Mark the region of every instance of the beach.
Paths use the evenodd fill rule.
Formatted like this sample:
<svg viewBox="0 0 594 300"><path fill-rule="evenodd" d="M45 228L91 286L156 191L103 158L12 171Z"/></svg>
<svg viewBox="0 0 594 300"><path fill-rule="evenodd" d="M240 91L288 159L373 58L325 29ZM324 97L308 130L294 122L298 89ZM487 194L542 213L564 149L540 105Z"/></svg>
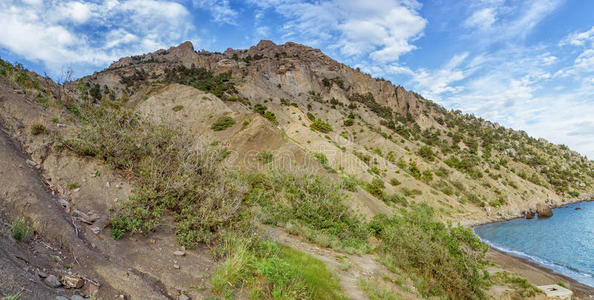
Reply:
<svg viewBox="0 0 594 300"><path fill-rule="evenodd" d="M525 278L535 285L539 286L540 285L557 284L559 282L565 283L566 287L570 289L574 292L574 299L589 299L594 298L594 288L579 282L569 277L556 273L552 270L527 259L521 258L489 246L489 250L487 254L487 259L498 265L502 268L507 271L516 273Z"/></svg>

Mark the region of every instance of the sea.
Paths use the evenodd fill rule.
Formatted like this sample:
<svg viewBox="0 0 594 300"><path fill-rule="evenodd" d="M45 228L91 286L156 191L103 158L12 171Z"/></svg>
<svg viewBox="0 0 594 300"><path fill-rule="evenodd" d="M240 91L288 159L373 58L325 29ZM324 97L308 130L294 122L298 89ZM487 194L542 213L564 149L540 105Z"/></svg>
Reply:
<svg viewBox="0 0 594 300"><path fill-rule="evenodd" d="M553 210L553 216L549 218L538 218L528 219L522 218L501 222L487 224L474 227L474 232L486 243L498 249L513 255L528 259L561 274L565 275L587 285L594 287L594 202L584 202L567 205Z"/></svg>

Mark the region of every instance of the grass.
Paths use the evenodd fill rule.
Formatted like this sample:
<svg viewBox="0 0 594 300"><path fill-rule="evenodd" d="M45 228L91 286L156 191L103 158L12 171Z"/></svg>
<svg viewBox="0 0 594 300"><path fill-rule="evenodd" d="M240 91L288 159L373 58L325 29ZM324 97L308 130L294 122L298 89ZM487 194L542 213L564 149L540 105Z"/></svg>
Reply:
<svg viewBox="0 0 594 300"><path fill-rule="evenodd" d="M312 175L297 175L278 170L265 174L254 174L249 177L251 191L247 198L250 203L258 206L261 210L259 218L264 223L285 227L300 233L308 239L325 247L331 247L345 250L351 252L363 253L369 251L367 240L369 234L366 226L359 216L355 215L343 202L349 197L335 184L321 177Z"/></svg>
<svg viewBox="0 0 594 300"><path fill-rule="evenodd" d="M4 296L0 299L4 300L20 300L22 296L21 293L16 293L18 294L13 294Z"/></svg>
<svg viewBox="0 0 594 300"><path fill-rule="evenodd" d="M359 280L359 287L366 293L370 300L397 300L402 298L390 291L385 290L380 287L376 282L370 280L364 279Z"/></svg>
<svg viewBox="0 0 594 300"><path fill-rule="evenodd" d="M339 283L332 273L328 271L323 262L309 255L287 246L268 241L240 238L235 236L227 240L228 253L220 268L216 270L211 279L211 285L214 292L228 299L236 298L235 290L243 290L247 292L251 299L345 299Z"/></svg>
<svg viewBox="0 0 594 300"><path fill-rule="evenodd" d="M74 181L67 183L67 187L70 191L71 190L75 189L81 186L80 185L78 182Z"/></svg>
<svg viewBox="0 0 594 300"><path fill-rule="evenodd" d="M174 112L178 112L184 109L184 106L182 105L177 105L172 108L172 109Z"/></svg>
<svg viewBox="0 0 594 300"><path fill-rule="evenodd" d="M33 234L33 229L28 221L23 217L18 217L13 220L11 227L11 232L14 239L18 241L22 241L26 239L32 232Z"/></svg>
<svg viewBox="0 0 594 300"><path fill-rule="evenodd" d="M221 116L212 124L211 129L215 131L221 131L226 129L230 127L236 123L235 119L231 117L227 116Z"/></svg>
<svg viewBox="0 0 594 300"><path fill-rule="evenodd" d="M532 297L543 292L532 284L526 279L512 274L508 272L498 272L492 276L492 281L497 284L504 284L508 285L513 288L518 295L522 297Z"/></svg>

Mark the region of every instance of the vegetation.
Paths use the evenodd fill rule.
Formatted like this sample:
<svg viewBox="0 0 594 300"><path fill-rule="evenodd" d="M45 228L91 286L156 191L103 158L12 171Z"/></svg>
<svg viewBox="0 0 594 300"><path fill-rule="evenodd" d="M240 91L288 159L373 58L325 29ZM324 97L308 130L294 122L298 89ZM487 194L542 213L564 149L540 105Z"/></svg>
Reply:
<svg viewBox="0 0 594 300"><path fill-rule="evenodd" d="M381 241L377 249L381 262L391 270L395 271L399 269L416 275L418 282L416 286L424 296L447 296L455 299L470 298L484 298L483 288L489 284L488 275L483 269L485 265L484 256L488 248L476 237L471 230L460 227L451 227L434 220L434 211L425 204L415 205L409 210L403 210L401 215L396 215L389 217L380 214L376 216L370 224L370 228Z"/></svg>
<svg viewBox="0 0 594 300"><path fill-rule="evenodd" d="M339 282L326 268L323 262L309 255L289 247L272 242L254 239L250 240L235 237L228 239L226 246L228 254L219 269L215 271L211 279L212 291L228 298L234 298L233 293L235 289L247 290L251 299L346 299L341 290Z"/></svg>
<svg viewBox="0 0 594 300"><path fill-rule="evenodd" d="M214 74L201 67L197 67L193 65L189 69L181 64L175 67L165 69L165 76L164 81L169 83L174 82L195 87L195 88L212 94L222 99L224 99L230 95L237 93L232 79L232 75L230 71L225 73L218 74ZM136 81L133 79L129 79L129 81Z"/></svg>
<svg viewBox="0 0 594 300"><path fill-rule="evenodd" d="M256 158L260 161L266 164L272 162L274 158L271 152L263 151L256 155Z"/></svg>
<svg viewBox="0 0 594 300"><path fill-rule="evenodd" d="M32 135L37 135L44 134L48 133L48 131L46 127L44 125L40 124L34 124L31 126L31 130L30 130Z"/></svg>
<svg viewBox="0 0 594 300"><path fill-rule="evenodd" d="M322 133L327 133L333 131L332 127L326 122L322 120L318 119L317 119L313 121L310 126L311 129Z"/></svg>
<svg viewBox="0 0 594 300"><path fill-rule="evenodd" d="M221 116L212 124L211 129L215 131L221 131L226 129L232 126L236 123L235 119L229 116Z"/></svg>
<svg viewBox="0 0 594 300"><path fill-rule="evenodd" d="M370 300L397 300L402 298L394 294L393 292L382 289L376 282L370 280L364 279L359 280L359 287L366 293Z"/></svg>
<svg viewBox="0 0 594 300"><path fill-rule="evenodd" d="M176 127L165 125L155 125L131 112L88 106L83 111L84 125L77 138L64 141L64 145L80 154L92 156L102 159L114 168L130 171L133 176L136 193L124 202L111 222L112 234L114 238L118 239L128 232L137 232L146 233L155 229L166 212L172 213L176 222L176 232L180 245L194 246L202 242L210 242L222 229L231 227L250 228L242 224L244 210L241 204L245 188L235 175L227 173L218 164L222 158L220 152L205 150L194 150L191 138L186 136Z"/></svg>
<svg viewBox="0 0 594 300"><path fill-rule="evenodd" d="M32 232L33 234L33 229L28 221L23 217L18 217L14 219L13 219L12 223L11 228L12 237L16 240L18 241L22 241L26 239Z"/></svg>
<svg viewBox="0 0 594 300"><path fill-rule="evenodd" d="M331 247L361 253L369 250L367 239L369 234L365 225L359 217L355 214L342 202L349 197L332 183L314 175L296 175L280 171L274 171L270 174L256 174L249 176L251 191L247 198L250 203L256 204L262 208L260 218L263 223L281 226L294 230L302 234L308 239L325 247Z"/></svg>
<svg viewBox="0 0 594 300"><path fill-rule="evenodd" d="M509 285L515 290L516 294L522 297L533 297L543 292L535 286L530 283L527 279L517 276L513 275L508 272L498 272L491 277L494 283L502 285Z"/></svg>

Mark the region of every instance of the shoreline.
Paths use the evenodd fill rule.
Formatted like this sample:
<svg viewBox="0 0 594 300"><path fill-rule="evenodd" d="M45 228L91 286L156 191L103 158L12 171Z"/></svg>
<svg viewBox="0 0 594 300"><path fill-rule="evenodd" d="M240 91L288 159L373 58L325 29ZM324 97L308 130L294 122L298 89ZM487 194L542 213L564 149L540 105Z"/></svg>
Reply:
<svg viewBox="0 0 594 300"><path fill-rule="evenodd" d="M514 272L527 279L536 286L552 284L556 284L563 281L568 288L573 291L574 295L577 299L583 298L588 299L594 295L594 287L582 283L568 276L558 273L553 270L526 258L516 256L512 254L496 248L489 245L489 249L487 253L486 258L506 271Z"/></svg>
<svg viewBox="0 0 594 300"><path fill-rule="evenodd" d="M486 259L494 263L504 270L515 273L527 279L534 285L539 286L563 282L568 289L572 290L574 299L592 299L594 296L594 287L588 285L566 275L561 274L554 270L537 262L525 257L521 257L509 252L499 249L488 243L489 250L486 255ZM518 215L505 217L498 216L497 219L481 220L465 224L473 229L477 226L500 222L508 221L520 218L524 218L524 213ZM555 204L550 208L562 208L568 205L590 202L594 202L594 195L589 195L582 198L566 200L566 202Z"/></svg>
<svg viewBox="0 0 594 300"><path fill-rule="evenodd" d="M495 223L508 221L517 219L521 218L525 218L524 210L518 214L510 216L495 216L491 218L480 220L474 220L458 223L463 226L473 228L477 226L485 225ZM565 202L561 203L556 203L551 206L552 209L562 208L567 205L582 203L589 202L594 202L594 194L590 194L584 198L570 199ZM534 218L538 218L538 215L535 215Z"/></svg>

